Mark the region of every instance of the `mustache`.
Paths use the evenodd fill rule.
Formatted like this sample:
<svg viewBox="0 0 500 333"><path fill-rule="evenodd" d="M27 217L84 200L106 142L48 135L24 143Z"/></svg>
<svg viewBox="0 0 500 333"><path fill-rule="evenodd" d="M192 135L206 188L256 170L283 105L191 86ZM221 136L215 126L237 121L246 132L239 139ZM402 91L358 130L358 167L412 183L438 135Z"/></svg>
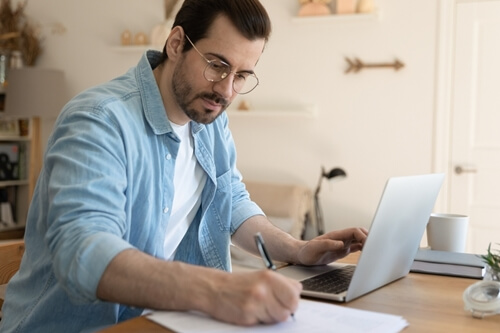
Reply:
<svg viewBox="0 0 500 333"><path fill-rule="evenodd" d="M217 94L213 93L203 93L205 94L200 94L200 96L201 98L211 100L216 103L224 107L228 106L229 102L228 100L224 98Z"/></svg>

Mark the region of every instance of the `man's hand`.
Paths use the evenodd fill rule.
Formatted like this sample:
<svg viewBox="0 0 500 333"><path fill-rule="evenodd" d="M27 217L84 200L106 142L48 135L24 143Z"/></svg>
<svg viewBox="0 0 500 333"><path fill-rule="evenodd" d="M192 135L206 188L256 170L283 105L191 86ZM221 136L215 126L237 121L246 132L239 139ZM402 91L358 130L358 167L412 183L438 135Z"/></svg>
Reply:
<svg viewBox="0 0 500 333"><path fill-rule="evenodd" d="M287 320L298 308L302 286L299 282L285 277L271 270L266 270L237 273L229 273L216 269L192 265L176 261L166 261L158 259L134 249L121 251L109 264L98 285L97 296L102 300L150 309L183 311L195 310L203 312L221 321L248 326L263 323L269 324Z"/></svg>
<svg viewBox="0 0 500 333"><path fill-rule="evenodd" d="M330 232L315 238L309 241L299 240L294 238L289 234L276 227L266 217L259 215L255 215L244 222L238 229L233 236L233 244L254 254L259 255L255 243L254 236L257 232L261 233L266 242L266 246L272 259L276 261L306 265L320 265L327 264L344 257L350 253L358 251L362 249L368 233L368 230L364 228L349 228Z"/></svg>
<svg viewBox="0 0 500 333"><path fill-rule="evenodd" d="M317 237L305 243L299 250L297 258L299 264L306 265L321 265L330 263L346 256L350 253L362 250L365 241L368 233L368 230L364 228L349 228L344 230L333 231Z"/></svg>
<svg viewBox="0 0 500 333"><path fill-rule="evenodd" d="M234 324L246 326L255 325L261 323L270 324L287 320L297 309L302 288L301 283L290 279L270 270L260 270L262 271L229 274L225 273L221 274L221 278L211 287L215 287L214 297L208 305L206 312L216 319Z"/></svg>

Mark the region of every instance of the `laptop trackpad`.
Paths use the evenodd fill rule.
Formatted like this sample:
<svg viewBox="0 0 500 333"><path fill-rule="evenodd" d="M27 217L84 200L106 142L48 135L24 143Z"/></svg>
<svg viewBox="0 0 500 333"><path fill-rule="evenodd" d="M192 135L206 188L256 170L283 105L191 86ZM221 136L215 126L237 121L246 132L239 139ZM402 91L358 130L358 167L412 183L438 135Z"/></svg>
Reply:
<svg viewBox="0 0 500 333"><path fill-rule="evenodd" d="M345 264L334 263L336 264L323 265L319 266L308 266L292 265L281 268L278 271L278 273L295 280L301 281L308 278L345 266L347 265Z"/></svg>

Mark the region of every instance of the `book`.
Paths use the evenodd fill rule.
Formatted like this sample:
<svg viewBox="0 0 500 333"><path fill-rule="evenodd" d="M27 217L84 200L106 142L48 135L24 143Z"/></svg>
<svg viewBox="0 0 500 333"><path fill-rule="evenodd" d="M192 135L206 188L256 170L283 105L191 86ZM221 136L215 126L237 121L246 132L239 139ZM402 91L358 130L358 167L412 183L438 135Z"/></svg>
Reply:
<svg viewBox="0 0 500 333"><path fill-rule="evenodd" d="M411 272L462 277L477 279L482 279L484 275L486 265L477 254L441 251L426 249L419 249L410 270Z"/></svg>

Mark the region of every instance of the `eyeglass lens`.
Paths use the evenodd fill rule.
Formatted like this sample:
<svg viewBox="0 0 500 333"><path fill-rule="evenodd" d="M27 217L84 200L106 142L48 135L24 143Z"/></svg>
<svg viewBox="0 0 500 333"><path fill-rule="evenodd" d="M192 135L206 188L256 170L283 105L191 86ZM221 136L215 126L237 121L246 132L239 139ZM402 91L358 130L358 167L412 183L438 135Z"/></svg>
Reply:
<svg viewBox="0 0 500 333"><path fill-rule="evenodd" d="M205 57L196 47L187 34L185 36L188 41L200 56L207 62L207 66L205 67L204 74L205 79L211 82L218 82L223 80L227 77L232 73L231 66L228 64L220 60L210 60ZM260 83L256 75L252 73L240 72L234 72L233 89L236 93L241 94L245 94L250 92Z"/></svg>
<svg viewBox="0 0 500 333"><path fill-rule="evenodd" d="M217 60L210 60L205 68L204 75L207 80L213 82L218 82L228 77L231 72L231 67L227 64L221 61ZM258 81L257 77L253 74L249 73L235 73L233 80L233 87L234 91L240 94L245 94L251 91L258 85Z"/></svg>

